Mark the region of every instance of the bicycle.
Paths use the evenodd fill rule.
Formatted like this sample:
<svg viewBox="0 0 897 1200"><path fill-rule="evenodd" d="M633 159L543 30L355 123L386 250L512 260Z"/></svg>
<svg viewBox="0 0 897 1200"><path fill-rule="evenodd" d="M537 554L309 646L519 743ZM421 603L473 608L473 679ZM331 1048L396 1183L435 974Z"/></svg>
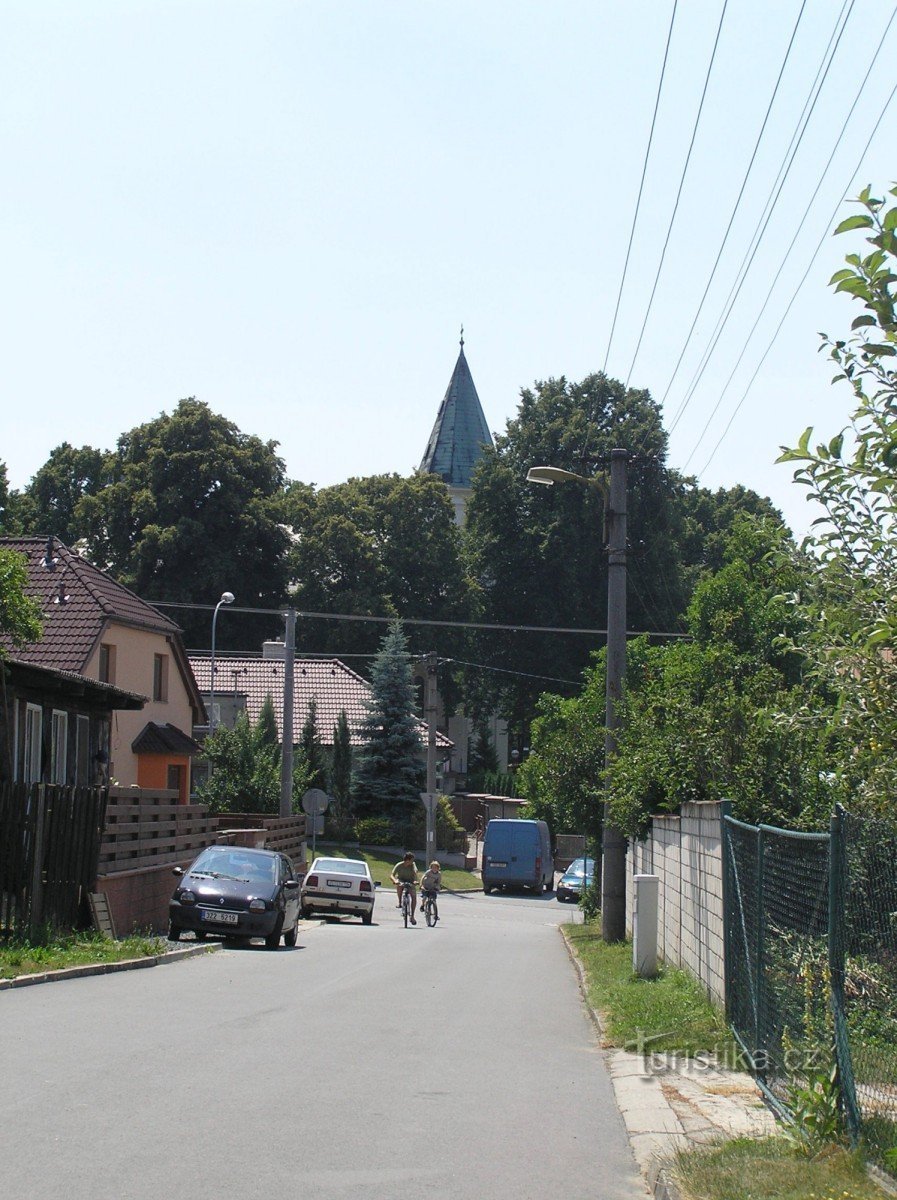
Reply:
<svg viewBox="0 0 897 1200"><path fill-rule="evenodd" d="M426 891L423 895L422 907L427 926L432 928L436 924L439 918L435 892Z"/></svg>
<svg viewBox="0 0 897 1200"><path fill-rule="evenodd" d="M412 916L412 905L413 885L407 881L402 883L402 894L401 905L404 924L407 929Z"/></svg>

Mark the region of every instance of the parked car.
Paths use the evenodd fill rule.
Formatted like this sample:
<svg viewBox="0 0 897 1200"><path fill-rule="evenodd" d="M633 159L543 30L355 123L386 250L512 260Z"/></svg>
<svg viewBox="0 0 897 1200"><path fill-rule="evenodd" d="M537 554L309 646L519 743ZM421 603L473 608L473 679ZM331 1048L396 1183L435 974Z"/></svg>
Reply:
<svg viewBox="0 0 897 1200"><path fill-rule="evenodd" d="M305 877L301 889L301 912L303 917L311 916L314 912L335 914L344 913L360 916L364 925L372 924L375 893L375 887L368 865L364 860L317 857Z"/></svg>
<svg viewBox="0 0 897 1200"><path fill-rule="evenodd" d="M554 874L550 835L546 822L540 820L516 819L493 819L488 822L483 843L482 876L484 894L507 885L527 886L539 893L552 890Z"/></svg>
<svg viewBox="0 0 897 1200"><path fill-rule="evenodd" d="M556 887L556 897L559 902L577 902L582 894L584 882L586 887L591 886L594 876L595 858L579 858L574 860L563 874Z"/></svg>
<svg viewBox="0 0 897 1200"><path fill-rule="evenodd" d="M191 930L200 940L213 932L229 938L264 938L268 949L276 949L282 936L286 946L295 946L300 906L300 883L290 859L279 852L230 846L213 846L203 850L185 873L179 866L173 870L180 878L169 905L169 939L177 941L184 930Z"/></svg>

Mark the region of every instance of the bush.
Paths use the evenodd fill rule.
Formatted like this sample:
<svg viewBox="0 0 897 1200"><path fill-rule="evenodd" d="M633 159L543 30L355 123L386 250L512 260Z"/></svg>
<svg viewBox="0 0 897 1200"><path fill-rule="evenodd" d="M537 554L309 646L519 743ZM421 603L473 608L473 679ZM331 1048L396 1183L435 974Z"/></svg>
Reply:
<svg viewBox="0 0 897 1200"><path fill-rule="evenodd" d="M393 832L392 822L386 817L366 817L358 820L355 825L355 834L360 844L379 846L388 845L392 842Z"/></svg>

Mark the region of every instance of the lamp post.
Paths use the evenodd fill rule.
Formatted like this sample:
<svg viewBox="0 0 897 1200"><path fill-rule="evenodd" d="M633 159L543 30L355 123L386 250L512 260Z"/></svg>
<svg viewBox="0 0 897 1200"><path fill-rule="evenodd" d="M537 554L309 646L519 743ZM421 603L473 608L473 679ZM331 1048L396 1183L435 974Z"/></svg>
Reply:
<svg viewBox="0 0 897 1200"><path fill-rule="evenodd" d="M218 613L222 605L231 605L235 599L233 592L225 591L216 605L213 613L211 637L210 676L210 698L209 721L209 732L214 734L215 726L214 700L215 680L215 642Z"/></svg>
<svg viewBox="0 0 897 1200"><path fill-rule="evenodd" d="M548 485L572 481L600 488L604 499L604 517L608 556L607 655L605 725L605 768L617 751L617 732L620 723L619 708L626 668L626 483L627 451L615 448L611 453L610 484L602 477L587 478L557 467L539 466L530 468L526 481ZM611 820L609 799L606 791L603 814L601 891L602 937L607 943L625 939L625 871L626 839Z"/></svg>

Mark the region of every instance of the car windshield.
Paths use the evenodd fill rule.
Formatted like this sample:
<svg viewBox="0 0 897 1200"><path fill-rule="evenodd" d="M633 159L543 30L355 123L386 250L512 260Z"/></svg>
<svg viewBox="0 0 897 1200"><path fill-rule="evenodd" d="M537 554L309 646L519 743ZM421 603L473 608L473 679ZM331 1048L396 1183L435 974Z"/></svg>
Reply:
<svg viewBox="0 0 897 1200"><path fill-rule="evenodd" d="M203 852L192 866L190 873L208 875L218 878L273 881L274 877L275 863L273 858L237 847L213 847Z"/></svg>
<svg viewBox="0 0 897 1200"><path fill-rule="evenodd" d="M584 859L577 859L569 866L565 874L568 877L577 877L582 878L584 874ZM588 859L588 876L591 877L594 870L594 859Z"/></svg>
<svg viewBox="0 0 897 1200"><path fill-rule="evenodd" d="M312 870L323 872L339 873L363 876L368 874L366 863L357 860L337 859L318 859L313 865Z"/></svg>

